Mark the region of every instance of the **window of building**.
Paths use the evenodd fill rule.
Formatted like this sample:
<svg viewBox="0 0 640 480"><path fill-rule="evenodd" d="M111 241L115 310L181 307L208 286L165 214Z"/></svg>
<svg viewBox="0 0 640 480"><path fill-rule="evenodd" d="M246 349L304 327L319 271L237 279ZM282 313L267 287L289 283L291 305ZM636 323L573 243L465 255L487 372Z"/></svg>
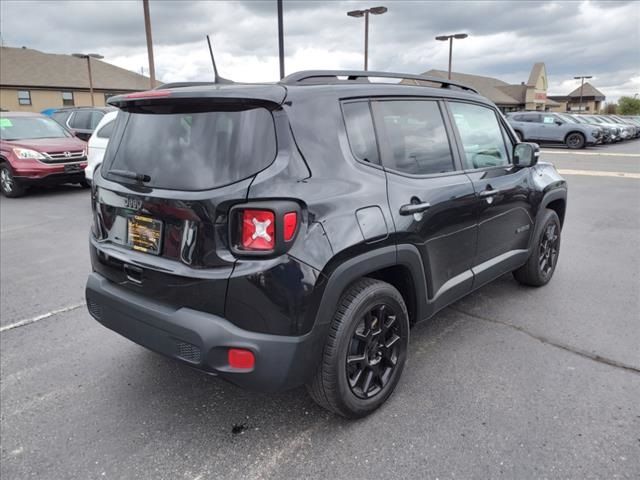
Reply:
<svg viewBox="0 0 640 480"><path fill-rule="evenodd" d="M365 101L345 103L342 106L349 143L353 154L357 159L362 161L376 164L380 164L373 123L369 106L369 102Z"/></svg>
<svg viewBox="0 0 640 480"><path fill-rule="evenodd" d="M456 102L451 102L450 106L464 147L466 169L472 169L501 166L505 166L510 163L501 126L495 113L492 109L478 105Z"/></svg>
<svg viewBox="0 0 640 480"><path fill-rule="evenodd" d="M413 175L424 175L450 172L454 170L452 153L442 114L436 101L406 100L392 101L380 101L372 103L376 125L382 139L381 143L382 163L386 168Z"/></svg>
<svg viewBox="0 0 640 480"><path fill-rule="evenodd" d="M75 105L73 92L63 91L62 94L62 100L63 106L73 106Z"/></svg>
<svg viewBox="0 0 640 480"><path fill-rule="evenodd" d="M18 101L19 105L31 105L31 98L30 91L26 90L22 90L24 91L18 91Z"/></svg>

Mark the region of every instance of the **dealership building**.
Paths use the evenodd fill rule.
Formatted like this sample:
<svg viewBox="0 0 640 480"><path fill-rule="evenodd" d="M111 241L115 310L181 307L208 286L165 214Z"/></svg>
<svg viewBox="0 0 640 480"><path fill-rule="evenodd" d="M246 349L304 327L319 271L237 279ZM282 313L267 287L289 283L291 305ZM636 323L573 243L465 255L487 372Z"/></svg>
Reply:
<svg viewBox="0 0 640 480"><path fill-rule="evenodd" d="M519 111L523 110L534 111L573 112L579 111L593 113L601 112L606 96L589 83L584 83L581 95L580 86L566 96L547 96L548 83L545 63L540 62L534 64L527 81L519 84L510 84L499 79L491 77L452 72L452 80L462 83L476 89L479 93L493 101L503 112ZM447 71L437 70L430 70L422 74L427 76L447 78Z"/></svg>
<svg viewBox="0 0 640 480"><path fill-rule="evenodd" d="M72 55L50 54L27 48L15 48L2 46L0 50L0 109L7 111L24 111L39 112L45 109L67 106L91 106L88 62L91 61L91 74L93 86L93 103L97 106L104 106L107 99L112 95L150 89L150 81L148 77L139 74L96 59L78 58Z"/></svg>

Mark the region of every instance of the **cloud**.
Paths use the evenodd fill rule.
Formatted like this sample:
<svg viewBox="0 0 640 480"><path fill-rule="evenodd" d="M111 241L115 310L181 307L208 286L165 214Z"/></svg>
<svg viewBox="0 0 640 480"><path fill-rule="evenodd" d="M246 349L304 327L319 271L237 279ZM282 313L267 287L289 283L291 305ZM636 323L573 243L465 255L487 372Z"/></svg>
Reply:
<svg viewBox="0 0 640 480"><path fill-rule="evenodd" d="M386 14L370 17L370 68L375 69L419 73L433 68L446 69L448 57L447 44L433 40L437 34L467 32L471 37L454 43L454 70L497 77L515 83L527 80L532 64L540 60L547 64L551 94L565 94L575 87L574 75L593 75L592 83L605 93L610 100L640 92L640 28L640 3L631 1L608 2L450 1L385 1L378 2L390 8ZM157 76L165 81L210 79L212 72L204 35L212 34L219 69L224 76L242 81L268 81L278 79L276 1L152 1L150 5ZM95 52L105 55L107 61L135 71L147 66L147 60L142 5L141 1L64 2L3 0L0 4L0 28L4 45L28 47L54 53ZM364 21L346 16L347 11L371 6L371 2L303 1L284 0L286 70L317 68L362 68ZM29 28L25 28L24 18L29 18Z"/></svg>

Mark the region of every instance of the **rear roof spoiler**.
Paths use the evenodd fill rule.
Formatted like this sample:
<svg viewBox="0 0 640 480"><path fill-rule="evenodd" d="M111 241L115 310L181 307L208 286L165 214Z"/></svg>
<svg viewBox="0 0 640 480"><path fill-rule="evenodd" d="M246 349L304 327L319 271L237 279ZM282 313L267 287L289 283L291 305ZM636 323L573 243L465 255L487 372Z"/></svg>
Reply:
<svg viewBox="0 0 640 480"><path fill-rule="evenodd" d="M434 84L439 84L441 88L449 88L453 87L472 92L478 94L477 90L461 83L437 77L401 73L372 71L344 70L310 70L293 73L283 78L280 83L287 86L300 85L314 85L344 83L372 83L369 78L390 78L402 80L412 80L412 83L403 83L406 85L427 86L431 87L434 85L423 85L418 82L426 82Z"/></svg>

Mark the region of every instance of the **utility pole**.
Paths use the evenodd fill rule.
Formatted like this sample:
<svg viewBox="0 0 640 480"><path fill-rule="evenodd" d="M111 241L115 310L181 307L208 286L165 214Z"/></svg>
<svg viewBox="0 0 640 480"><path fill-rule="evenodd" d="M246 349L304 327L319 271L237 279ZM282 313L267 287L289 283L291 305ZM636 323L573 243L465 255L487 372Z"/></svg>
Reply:
<svg viewBox="0 0 640 480"><path fill-rule="evenodd" d="M149 0L143 0L144 19L145 25L146 38L149 63L150 85L151 90L156 86L154 61L153 48L152 36L149 9Z"/></svg>
<svg viewBox="0 0 640 480"><path fill-rule="evenodd" d="M579 100L579 109L578 113L582 113L582 106L583 94L584 80L586 79L590 79L593 77L591 76L575 76L574 79L580 79L581 81L580 93Z"/></svg>
<svg viewBox="0 0 640 480"><path fill-rule="evenodd" d="M91 58L100 59L105 58L101 55L93 53L86 54L82 53L75 53L71 56L78 58L87 60L88 76L91 101L91 106L95 106L94 94L93 87L93 82L91 64Z"/></svg>
<svg viewBox="0 0 640 480"><path fill-rule="evenodd" d="M284 55L283 25L283 7L282 0L277 0L278 31L279 57L280 79L284 78L285 74Z"/></svg>

